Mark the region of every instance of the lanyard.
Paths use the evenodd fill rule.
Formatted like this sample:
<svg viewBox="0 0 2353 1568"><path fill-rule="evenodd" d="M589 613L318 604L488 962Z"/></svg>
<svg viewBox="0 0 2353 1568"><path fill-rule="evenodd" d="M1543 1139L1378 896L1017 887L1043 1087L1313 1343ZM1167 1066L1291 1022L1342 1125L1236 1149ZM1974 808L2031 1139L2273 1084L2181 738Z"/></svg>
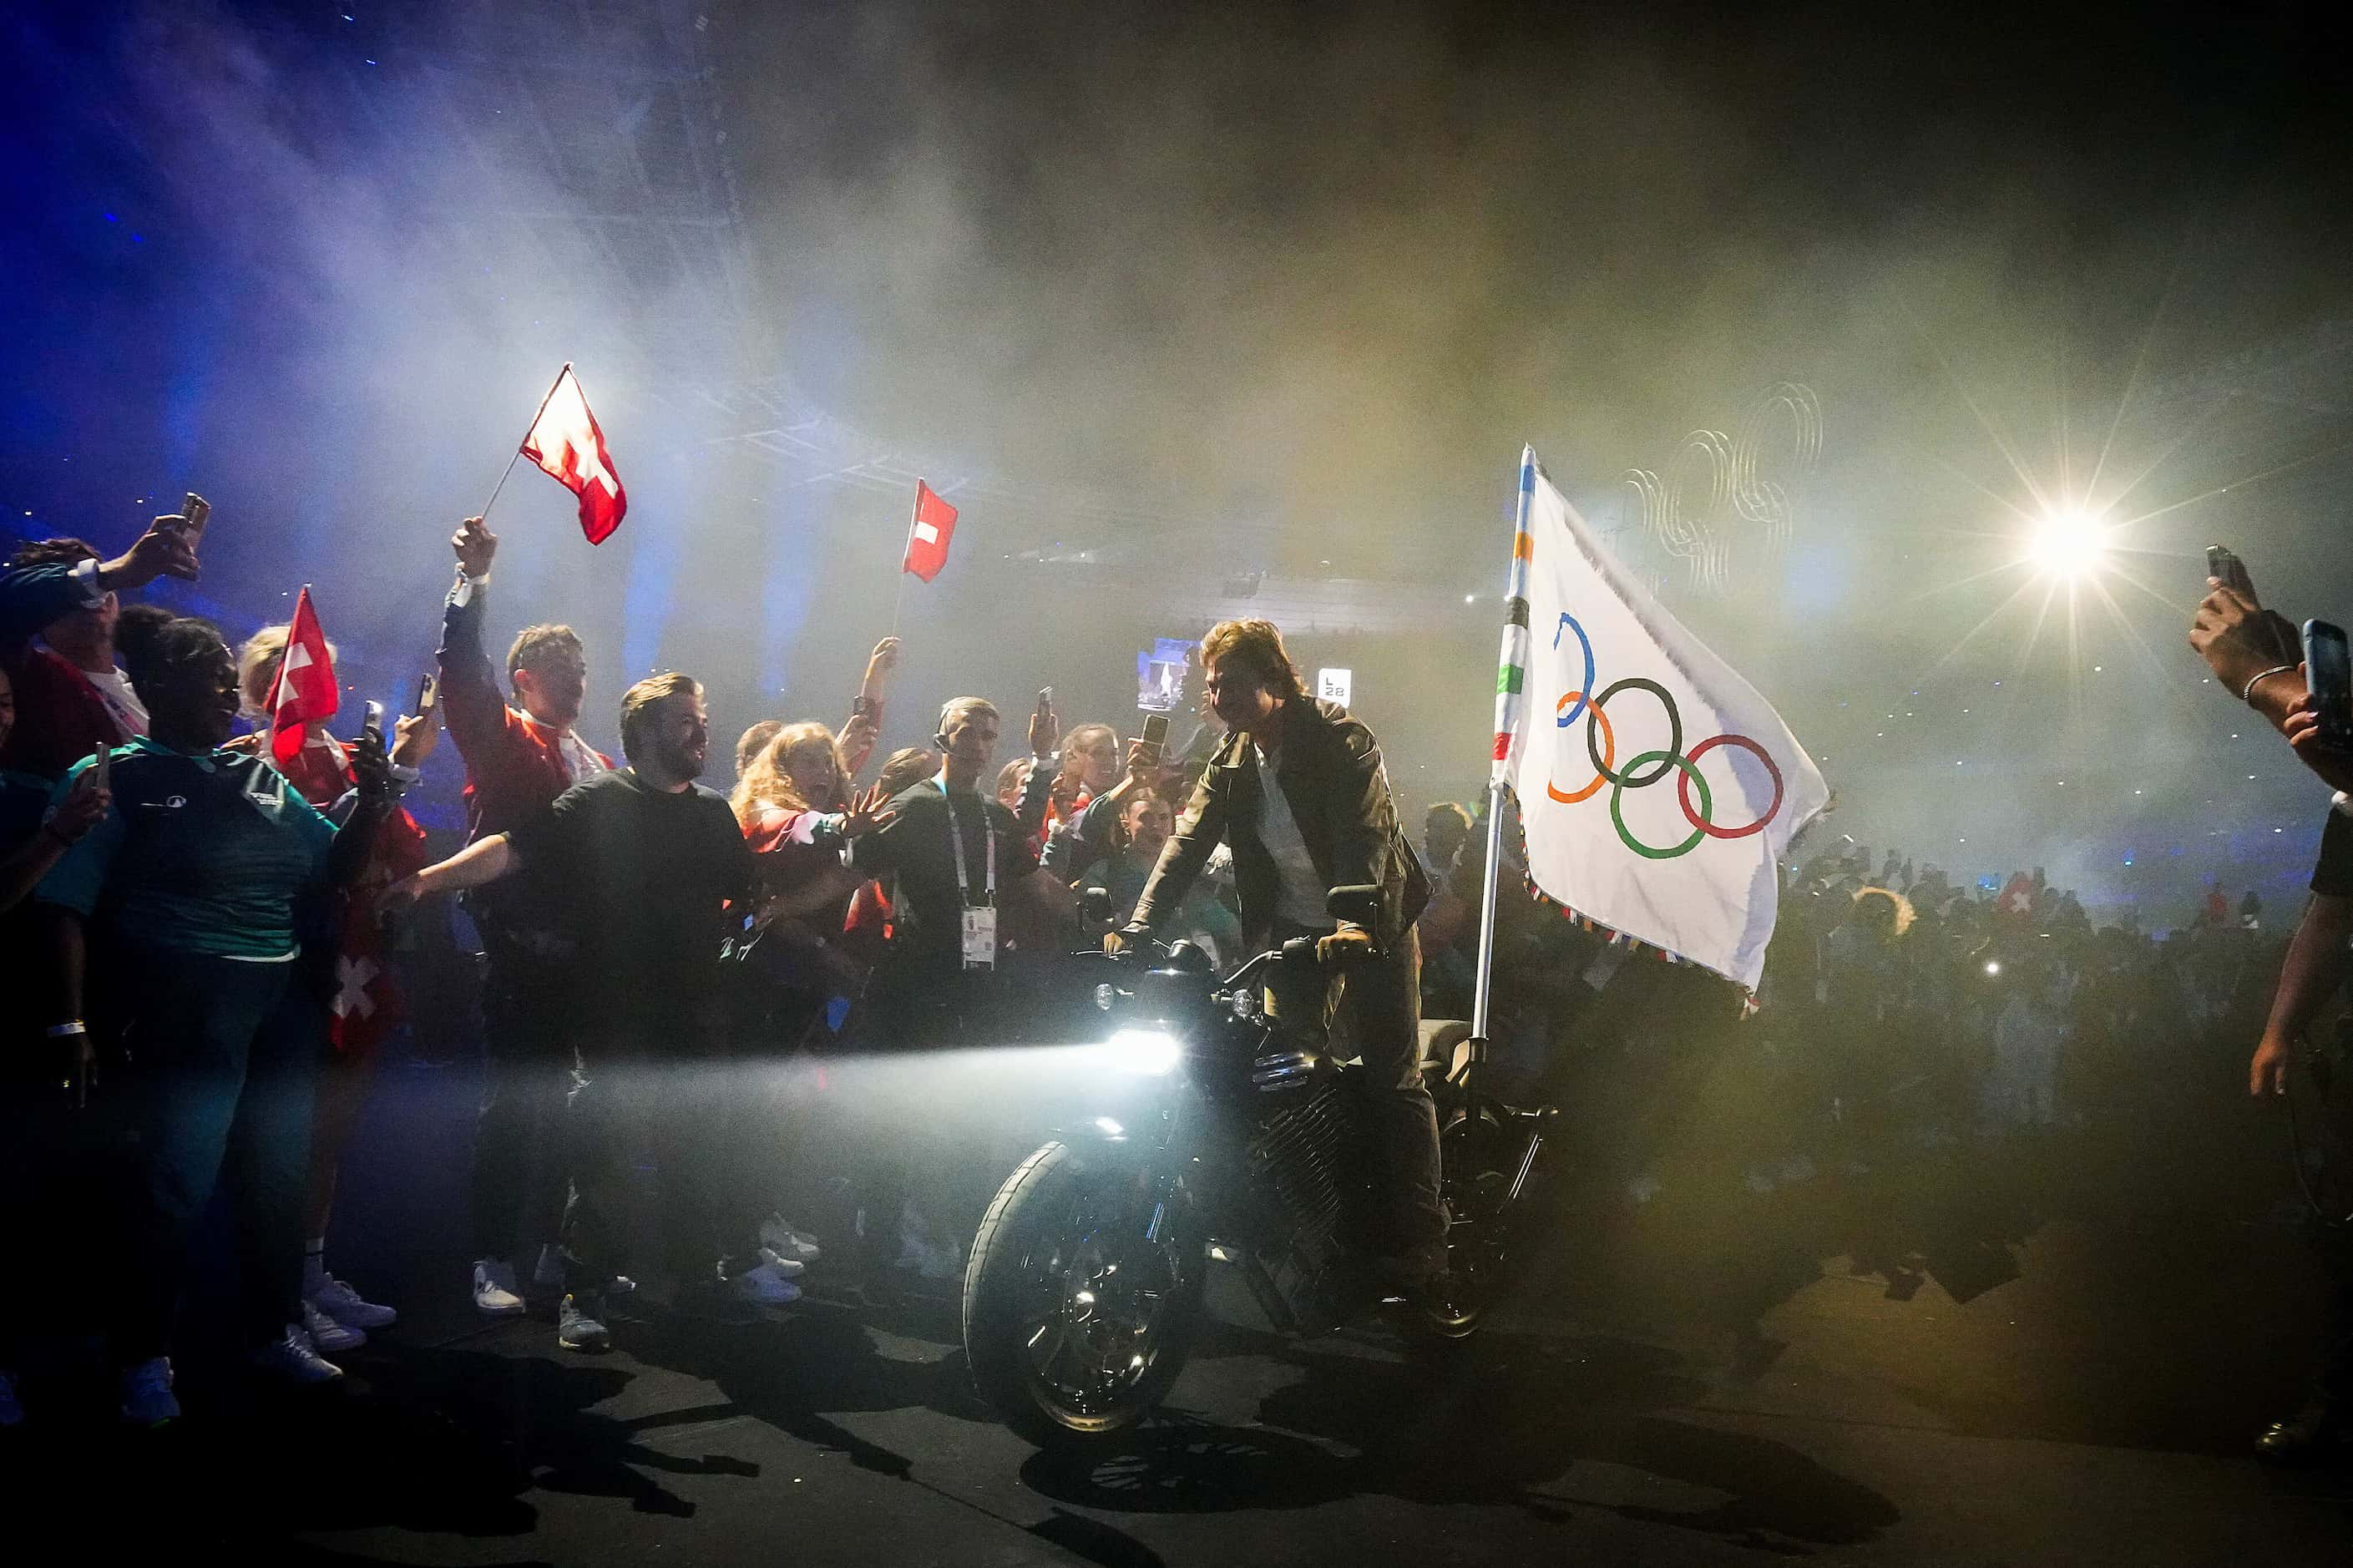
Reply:
<svg viewBox="0 0 2353 1568"><path fill-rule="evenodd" d="M962 906L972 907L967 867L959 824L944 771L934 781L940 789L945 805L951 844ZM985 898L993 905L995 888L995 833L987 822L984 806L985 869Z"/></svg>

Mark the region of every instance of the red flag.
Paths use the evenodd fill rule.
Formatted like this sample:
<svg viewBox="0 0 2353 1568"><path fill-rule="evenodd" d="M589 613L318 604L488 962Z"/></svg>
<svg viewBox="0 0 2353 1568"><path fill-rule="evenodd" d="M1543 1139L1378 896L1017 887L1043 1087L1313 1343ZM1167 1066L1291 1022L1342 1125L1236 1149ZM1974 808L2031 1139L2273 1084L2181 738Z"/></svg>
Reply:
<svg viewBox="0 0 2353 1568"><path fill-rule="evenodd" d="M302 751L306 724L329 721L339 709L339 693L331 655L306 585L301 592L268 704L271 723L270 752L282 768Z"/></svg>
<svg viewBox="0 0 2353 1568"><path fill-rule="evenodd" d="M929 584L944 565L958 510L943 500L919 479L913 516L902 571L913 574Z"/></svg>
<svg viewBox="0 0 2353 1568"><path fill-rule="evenodd" d="M1999 917L2022 921L2030 917L2033 909L2035 891L2031 879L2023 872L2017 872L2010 878L1995 901L1996 913Z"/></svg>
<svg viewBox="0 0 2353 1568"><path fill-rule="evenodd" d="M520 451L543 471L575 492L579 503L578 517L585 535L592 545L600 544L618 527L626 513L626 493L614 468L601 430L588 406L572 365L567 363L522 444Z"/></svg>

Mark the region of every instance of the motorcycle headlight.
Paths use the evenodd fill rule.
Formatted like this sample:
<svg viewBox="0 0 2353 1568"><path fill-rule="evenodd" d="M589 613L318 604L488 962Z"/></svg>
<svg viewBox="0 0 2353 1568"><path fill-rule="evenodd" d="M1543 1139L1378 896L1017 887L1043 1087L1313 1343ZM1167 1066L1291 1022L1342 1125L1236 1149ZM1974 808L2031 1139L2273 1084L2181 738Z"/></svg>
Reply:
<svg viewBox="0 0 2353 1568"><path fill-rule="evenodd" d="M1165 1076L1176 1068L1182 1055L1176 1037L1162 1029L1122 1029L1099 1048L1105 1064L1115 1070L1145 1076Z"/></svg>
<svg viewBox="0 0 2353 1568"><path fill-rule="evenodd" d="M1116 988L1108 983L1097 984L1092 994L1093 1001L1098 1009L1106 1012L1111 1011L1115 1005L1118 994Z"/></svg>

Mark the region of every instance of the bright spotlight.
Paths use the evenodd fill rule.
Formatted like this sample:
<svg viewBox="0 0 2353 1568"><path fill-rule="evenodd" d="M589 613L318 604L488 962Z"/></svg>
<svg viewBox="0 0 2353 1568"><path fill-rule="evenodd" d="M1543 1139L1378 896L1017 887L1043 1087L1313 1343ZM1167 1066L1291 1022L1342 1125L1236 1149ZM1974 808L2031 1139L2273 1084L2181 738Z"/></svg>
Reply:
<svg viewBox="0 0 2353 1568"><path fill-rule="evenodd" d="M2109 529L2090 513L2077 507L2047 513L2034 527L2028 539L2028 560L2041 572L2061 578L2077 578L2091 574L2102 565L2107 553Z"/></svg>

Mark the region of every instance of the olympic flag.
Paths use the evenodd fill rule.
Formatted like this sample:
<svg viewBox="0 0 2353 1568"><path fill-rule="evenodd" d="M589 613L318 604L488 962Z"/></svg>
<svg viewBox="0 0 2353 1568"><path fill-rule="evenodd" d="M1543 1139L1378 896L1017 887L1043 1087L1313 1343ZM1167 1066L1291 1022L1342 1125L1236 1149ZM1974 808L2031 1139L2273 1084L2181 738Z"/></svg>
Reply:
<svg viewBox="0 0 2353 1568"><path fill-rule="evenodd" d="M1791 838L1828 805L1829 789L1814 763L1766 699L1667 612L1609 555L1528 449L1523 455L1502 664L1498 674L1494 775L1517 794L1534 890L1570 912L1756 990L1778 911L1778 859Z"/></svg>

